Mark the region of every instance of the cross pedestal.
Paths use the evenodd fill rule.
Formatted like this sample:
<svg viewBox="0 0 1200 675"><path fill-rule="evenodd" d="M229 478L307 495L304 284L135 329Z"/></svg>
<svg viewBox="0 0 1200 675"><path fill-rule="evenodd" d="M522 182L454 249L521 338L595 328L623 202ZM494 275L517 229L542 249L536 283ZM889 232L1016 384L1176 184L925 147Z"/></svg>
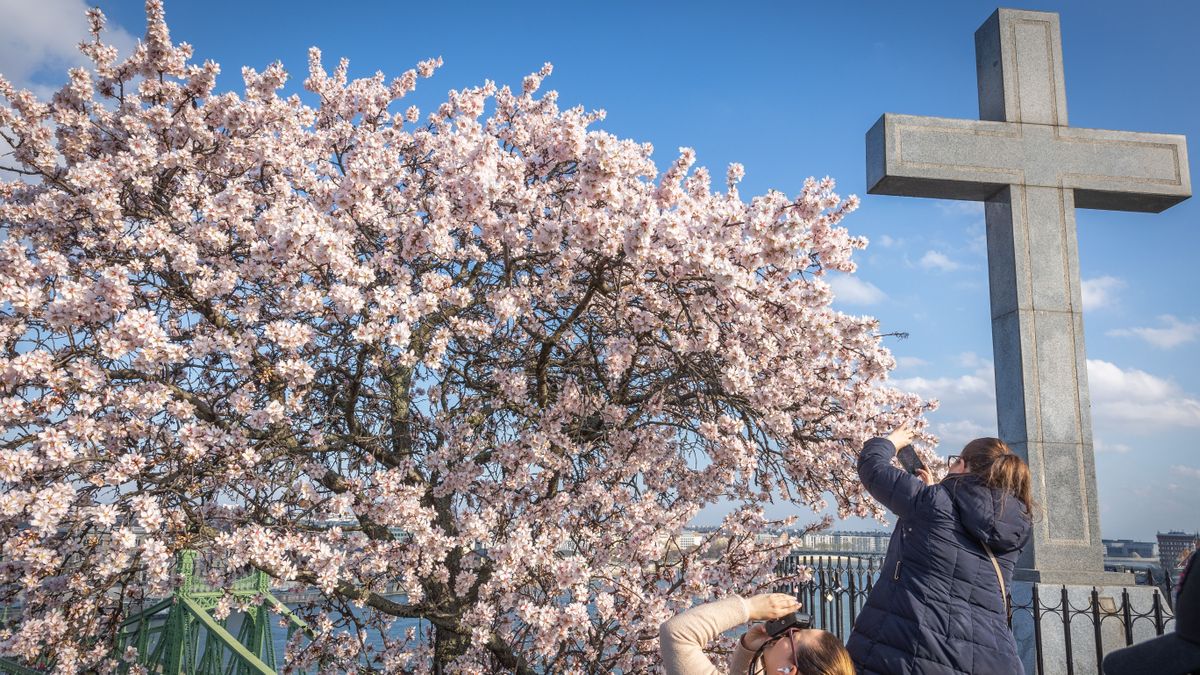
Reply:
<svg viewBox="0 0 1200 675"><path fill-rule="evenodd" d="M1184 136L1068 127L1058 14L999 9L975 34L980 121L885 114L867 134L867 184L869 193L984 201L988 259L999 436L1028 461L1041 517L1035 521L1032 539L1017 566L1015 597L1032 584L1044 585L1043 597L1058 598L1064 585L1078 592L1134 585L1132 575L1105 572L1098 515L1074 208L1159 212L1191 196ZM1073 652L1095 659L1094 637L1091 650L1075 643ZM1120 630L1120 624L1110 620L1104 627ZM1104 638L1104 652L1116 646ZM1025 637L1014 624L1019 643Z"/></svg>

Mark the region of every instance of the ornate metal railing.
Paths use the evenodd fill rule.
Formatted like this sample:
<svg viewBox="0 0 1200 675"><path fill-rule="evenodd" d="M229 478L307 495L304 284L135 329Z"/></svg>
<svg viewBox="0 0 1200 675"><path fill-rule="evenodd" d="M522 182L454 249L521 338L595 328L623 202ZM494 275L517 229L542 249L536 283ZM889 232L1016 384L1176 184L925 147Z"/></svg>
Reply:
<svg viewBox="0 0 1200 675"><path fill-rule="evenodd" d="M171 596L132 614L123 622L114 654L120 660L129 645L137 649L137 662L154 672L223 675L240 674L274 675L278 663L270 625L273 614L285 620L289 640L297 630L310 634L309 627L269 590L269 576L258 571L234 583L230 589L213 589L201 583L194 551L184 551L179 560L180 585ZM1032 626L1036 674L1047 672L1044 644L1050 637L1065 648L1065 673L1101 672L1104 645L1114 646L1102 633L1118 626L1122 643L1128 645L1149 634L1162 635L1174 622L1162 588L1152 584L1149 605L1139 609L1127 589L1122 589L1119 602L1094 588L1082 599L1061 586L1054 594L1045 594L1044 586L1032 585L1027 599L1007 598L1009 626L1016 621ZM777 573L785 579L776 589L796 596L813 617L814 625L847 639L880 574L881 556L832 553L790 556L781 561ZM54 664L43 661L23 664L0 657L0 674L35 675L52 669ZM212 612L226 595L246 607L234 634L229 619L217 619ZM1092 635L1086 644L1075 645L1081 624ZM1094 667L1090 654L1084 657L1083 650L1094 652ZM131 665L122 661L121 673Z"/></svg>
<svg viewBox="0 0 1200 675"><path fill-rule="evenodd" d="M1119 626L1124 646L1135 644L1135 635L1161 635L1173 626L1174 619L1161 587L1151 584L1149 602L1139 608L1127 589L1122 589L1119 601L1103 595L1094 587L1083 601L1071 594L1065 585L1049 596L1033 584L1027 597L1014 601L1011 593L1007 596L1009 626L1015 621L1031 621L1034 643L1034 664L1037 675L1047 672L1045 644L1050 637L1063 644L1066 657L1058 656L1068 675L1093 671L1100 675L1105 643L1113 647L1112 640L1104 638L1105 628ZM868 555L820 554L790 556L781 561L778 571L784 577L797 576L801 569L808 568L808 581L788 580L778 586L777 590L795 595L812 615L815 628L826 629L845 641L879 576L882 558ZM1085 645L1075 645L1081 623L1092 635ZM1094 653L1094 665L1090 654L1074 653L1081 648Z"/></svg>

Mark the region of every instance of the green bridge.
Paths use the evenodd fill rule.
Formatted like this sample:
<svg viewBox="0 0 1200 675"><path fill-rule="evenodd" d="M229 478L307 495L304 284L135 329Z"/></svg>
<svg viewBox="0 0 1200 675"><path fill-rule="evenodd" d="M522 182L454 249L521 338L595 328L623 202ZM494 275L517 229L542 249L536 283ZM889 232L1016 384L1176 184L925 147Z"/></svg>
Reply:
<svg viewBox="0 0 1200 675"><path fill-rule="evenodd" d="M137 662L145 666L152 672L209 675L272 675L276 673L277 656L271 633L272 616L283 617L287 622L289 639L298 629L312 636L310 628L269 591L269 576L260 571L238 580L228 589L213 589L200 581L196 572L196 551L183 551L178 561L181 584L171 596L126 618L122 623L113 655L122 664L118 672L127 672L130 665L121 658L129 646L137 647ZM242 620L234 635L228 628L228 619L216 619L212 613L222 598L227 596L235 601L261 597L264 602L236 614ZM35 675L53 670L53 663L21 664L11 659L0 657L0 673Z"/></svg>

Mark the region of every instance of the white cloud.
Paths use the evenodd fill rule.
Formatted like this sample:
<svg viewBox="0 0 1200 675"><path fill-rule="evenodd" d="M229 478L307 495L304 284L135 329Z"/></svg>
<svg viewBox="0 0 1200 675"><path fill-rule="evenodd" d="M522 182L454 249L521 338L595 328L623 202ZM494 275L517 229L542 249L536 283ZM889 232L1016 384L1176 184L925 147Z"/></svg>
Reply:
<svg viewBox="0 0 1200 675"><path fill-rule="evenodd" d="M961 366L967 368L980 369L984 367L992 368L992 361L981 357L976 353L972 351L969 351L958 354L955 358L956 363Z"/></svg>
<svg viewBox="0 0 1200 675"><path fill-rule="evenodd" d="M1087 363L1093 422L1098 426L1119 425L1122 432L1138 431L1157 432L1170 427L1200 428L1200 401L1187 393L1173 382L1136 369L1125 369L1106 361L1089 359Z"/></svg>
<svg viewBox="0 0 1200 675"><path fill-rule="evenodd" d="M1129 453L1135 449L1127 445L1131 434L1159 434L1200 428L1200 400L1174 382L1137 369L1125 369L1104 360L1088 360L1088 368L1092 418L1097 436L1112 439L1108 442L1096 441L1095 452L1116 456ZM915 393L926 399L937 399L941 405L929 417L933 430L948 445L996 433L996 403L994 387L994 370L991 362L968 351L950 359L953 363L968 370L963 374L934 377L929 376L891 377L890 384L902 390Z"/></svg>
<svg viewBox="0 0 1200 675"><path fill-rule="evenodd" d="M1200 479L1200 468L1180 465L1175 465L1171 467L1170 471L1174 474L1180 475L1196 479Z"/></svg>
<svg viewBox="0 0 1200 675"><path fill-rule="evenodd" d="M948 215L966 215L983 217L985 208L982 202L970 200L940 200L933 203L941 212Z"/></svg>
<svg viewBox="0 0 1200 675"><path fill-rule="evenodd" d="M1110 306L1116 301L1116 291L1127 286L1123 280L1112 276L1103 276L1091 279L1085 279L1081 281L1081 291L1084 311L1090 311Z"/></svg>
<svg viewBox="0 0 1200 675"><path fill-rule="evenodd" d="M898 240L886 234L882 235L876 240L879 245L885 248L890 248L900 244L902 240Z"/></svg>
<svg viewBox="0 0 1200 675"><path fill-rule="evenodd" d="M45 101L67 79L66 70L71 67L88 64L87 58L78 52L77 44L90 39L86 14L89 4L83 0L0 0L0 14L4 19L0 24L0 72L18 88L28 88ZM103 34L104 41L117 47L123 57L131 52L136 39L123 29L109 21Z"/></svg>
<svg viewBox="0 0 1200 675"><path fill-rule="evenodd" d="M982 208L979 214L979 218L968 225L965 231L966 239L965 250L969 253L978 256L986 257L987 251L987 237L986 224L982 217Z"/></svg>
<svg viewBox="0 0 1200 675"><path fill-rule="evenodd" d="M955 449L963 447L972 440L983 437L993 437L998 433L994 426L989 427L974 420L962 419L932 424L932 430L940 439L943 454L951 454Z"/></svg>
<svg viewBox="0 0 1200 675"><path fill-rule="evenodd" d="M928 250L919 261L919 265L923 268L929 270L936 270L945 272L959 269L961 265L954 261L944 254L935 250Z"/></svg>
<svg viewBox="0 0 1200 675"><path fill-rule="evenodd" d="M838 274L830 276L829 281L836 300L851 304L868 305L876 304L887 299L886 294L873 284L855 276Z"/></svg>
<svg viewBox="0 0 1200 675"><path fill-rule="evenodd" d="M1159 319L1166 326L1161 328L1143 327L1110 330L1106 333L1111 336L1141 338L1153 346L1162 349L1169 349L1194 340L1200 336L1200 321L1191 321L1185 322L1172 315L1161 315Z"/></svg>
<svg viewBox="0 0 1200 675"><path fill-rule="evenodd" d="M897 368L910 369L914 369L929 365L929 362L918 357L908 356L900 356L896 358L897 364Z"/></svg>
<svg viewBox="0 0 1200 675"><path fill-rule="evenodd" d="M1094 449L1096 453L1107 454L1127 454L1133 450L1131 446L1121 443L1111 443L1097 439L1094 442Z"/></svg>
<svg viewBox="0 0 1200 675"><path fill-rule="evenodd" d="M939 408L929 415L931 431L940 438L942 454L954 452L973 438L996 435L996 415L994 385L994 372L991 362L981 361L972 372L956 376L895 378L890 382L899 389L913 392L928 400L935 399L939 401Z"/></svg>
<svg viewBox="0 0 1200 675"><path fill-rule="evenodd" d="M895 386L905 390L914 392L926 398L951 399L964 396L994 396L992 380L982 372L952 377L928 378L923 377L897 378L892 382Z"/></svg>

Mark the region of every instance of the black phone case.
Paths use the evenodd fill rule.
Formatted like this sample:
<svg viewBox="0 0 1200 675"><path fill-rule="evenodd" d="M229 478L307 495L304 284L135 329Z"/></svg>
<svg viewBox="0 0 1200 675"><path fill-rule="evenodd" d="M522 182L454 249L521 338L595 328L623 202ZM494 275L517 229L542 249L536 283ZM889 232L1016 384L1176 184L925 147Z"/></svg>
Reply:
<svg viewBox="0 0 1200 675"><path fill-rule="evenodd" d="M909 444L899 449L897 456L902 468L909 473L915 475L917 471L925 468L925 466L917 454L913 445Z"/></svg>
<svg viewBox="0 0 1200 675"><path fill-rule="evenodd" d="M767 634L771 637L775 637L783 632L794 623L795 615L790 614L784 617L767 622L765 626Z"/></svg>
<svg viewBox="0 0 1200 675"><path fill-rule="evenodd" d="M806 629L811 627L811 616L801 612L794 612L781 618L765 623L765 629L770 637L775 637L781 634L790 628Z"/></svg>

